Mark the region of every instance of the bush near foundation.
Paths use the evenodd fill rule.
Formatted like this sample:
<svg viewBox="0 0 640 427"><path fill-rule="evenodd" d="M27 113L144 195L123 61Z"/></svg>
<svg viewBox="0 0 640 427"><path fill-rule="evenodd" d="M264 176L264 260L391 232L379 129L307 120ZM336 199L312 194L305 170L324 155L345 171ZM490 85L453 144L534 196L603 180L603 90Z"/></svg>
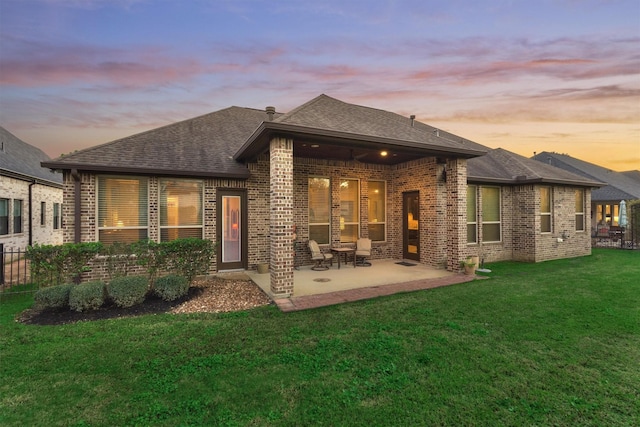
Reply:
<svg viewBox="0 0 640 427"><path fill-rule="evenodd" d="M77 311L94 310L99 308L103 305L105 298L105 282L97 281L80 284L73 286L69 295L69 305L71 309Z"/></svg>
<svg viewBox="0 0 640 427"><path fill-rule="evenodd" d="M41 289L35 293L34 298L37 306L44 308L65 308L69 306L69 297L73 284L65 284Z"/></svg>
<svg viewBox="0 0 640 427"><path fill-rule="evenodd" d="M187 279L181 276L175 275L166 275L168 276L161 277L156 280L154 285L153 292L155 295L161 298L165 301L173 301L187 294L189 287L189 283Z"/></svg>
<svg viewBox="0 0 640 427"><path fill-rule="evenodd" d="M144 276L126 276L114 278L107 287L107 295L114 303L116 305L123 308L130 307L143 302L148 292L148 279Z"/></svg>

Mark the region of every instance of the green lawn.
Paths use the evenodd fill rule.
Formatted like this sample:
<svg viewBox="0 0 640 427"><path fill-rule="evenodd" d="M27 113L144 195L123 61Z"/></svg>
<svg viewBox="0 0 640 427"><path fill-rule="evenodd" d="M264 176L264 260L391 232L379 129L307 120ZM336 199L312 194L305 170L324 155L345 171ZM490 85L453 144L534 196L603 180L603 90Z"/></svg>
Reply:
<svg viewBox="0 0 640 427"><path fill-rule="evenodd" d="M488 266L493 270L488 280L284 315L273 307L222 315L164 315L53 326L27 326L14 322L14 315L33 304L30 296L3 297L0 306L0 426L168 425L289 426L318 425L404 425L479 425L640 426L640 252L595 249L592 256L537 264L499 263Z"/></svg>

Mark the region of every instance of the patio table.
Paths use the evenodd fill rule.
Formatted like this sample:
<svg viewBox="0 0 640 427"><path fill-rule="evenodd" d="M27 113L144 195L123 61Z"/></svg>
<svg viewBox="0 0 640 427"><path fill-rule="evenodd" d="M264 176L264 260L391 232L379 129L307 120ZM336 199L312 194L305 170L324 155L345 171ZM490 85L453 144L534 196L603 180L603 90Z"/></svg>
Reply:
<svg viewBox="0 0 640 427"><path fill-rule="evenodd" d="M355 248L343 247L339 247L333 248L333 247L329 250L334 253L335 253L338 261L338 269L340 269L341 265L341 255L344 254L345 262L346 265L348 261L347 254L352 253L353 255L353 263L354 269L356 266L356 260L355 253L356 249Z"/></svg>

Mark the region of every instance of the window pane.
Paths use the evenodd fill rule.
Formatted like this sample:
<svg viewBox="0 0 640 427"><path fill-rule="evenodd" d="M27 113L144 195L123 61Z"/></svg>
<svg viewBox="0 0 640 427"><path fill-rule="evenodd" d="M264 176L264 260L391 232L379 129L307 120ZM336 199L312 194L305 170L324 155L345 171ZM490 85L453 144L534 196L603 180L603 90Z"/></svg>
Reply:
<svg viewBox="0 0 640 427"><path fill-rule="evenodd" d="M543 213L550 213L551 211L551 197L550 188L548 187L541 187L540 190L540 211Z"/></svg>
<svg viewBox="0 0 640 427"><path fill-rule="evenodd" d="M136 242L140 240L145 240L148 238L147 233L147 229L119 229L117 230L99 230L99 241L107 245L117 242L124 243L132 243Z"/></svg>
<svg viewBox="0 0 640 427"><path fill-rule="evenodd" d="M467 243L477 243L477 224L468 224L467 227Z"/></svg>
<svg viewBox="0 0 640 427"><path fill-rule="evenodd" d="M359 206L358 202L359 198L358 185L358 181L354 180L342 180L340 186L340 194L341 216L347 224L348 223L359 222Z"/></svg>
<svg viewBox="0 0 640 427"><path fill-rule="evenodd" d="M308 186L309 206L309 223L321 223L328 224L330 221L330 182L328 178L309 178Z"/></svg>
<svg viewBox="0 0 640 427"><path fill-rule="evenodd" d="M582 214L578 215L576 215L576 231L584 231L584 215Z"/></svg>
<svg viewBox="0 0 640 427"><path fill-rule="evenodd" d="M358 228L359 228L357 224L352 224L348 225L344 225L344 227L341 231L341 243L352 243L357 241L358 237Z"/></svg>
<svg viewBox="0 0 640 427"><path fill-rule="evenodd" d="M164 179L160 181L160 226L202 226L202 190L203 186L201 181L176 180L170 180Z"/></svg>
<svg viewBox="0 0 640 427"><path fill-rule="evenodd" d="M40 221L40 225L43 226L46 224L46 202L41 202Z"/></svg>
<svg viewBox="0 0 640 427"><path fill-rule="evenodd" d="M309 240L315 240L319 244L329 244L329 225L309 225Z"/></svg>
<svg viewBox="0 0 640 427"><path fill-rule="evenodd" d="M161 237L161 241L164 242L174 240L180 238L194 238L203 239L203 232L201 227L197 228L164 228L160 230Z"/></svg>
<svg viewBox="0 0 640 427"><path fill-rule="evenodd" d="M495 187L482 187L482 221L500 221L500 189Z"/></svg>
<svg viewBox="0 0 640 427"><path fill-rule="evenodd" d="M483 224L483 242L497 242L501 240L500 231L500 224Z"/></svg>
<svg viewBox="0 0 640 427"><path fill-rule="evenodd" d="M13 233L22 233L22 206L23 202L22 200L14 199L13 212L14 222L14 226Z"/></svg>
<svg viewBox="0 0 640 427"><path fill-rule="evenodd" d="M386 239L385 225L386 221L386 186L384 181L368 181L369 197L368 203L369 237L372 241L385 241Z"/></svg>
<svg viewBox="0 0 640 427"><path fill-rule="evenodd" d="M575 190L575 212L578 213L583 213L584 211L584 194L583 190Z"/></svg>
<svg viewBox="0 0 640 427"><path fill-rule="evenodd" d="M2 198L0 201L0 235L7 235L9 226L9 199Z"/></svg>
<svg viewBox="0 0 640 427"><path fill-rule="evenodd" d="M477 190L476 186L467 186L467 222L475 223L477 220L477 203L476 196Z"/></svg>
<svg viewBox="0 0 640 427"><path fill-rule="evenodd" d="M542 215L541 218L541 232L551 232L551 216L549 215Z"/></svg>
<svg viewBox="0 0 640 427"><path fill-rule="evenodd" d="M54 203L53 208L54 212L53 217L53 228L55 229L59 229L60 227L60 204L58 203Z"/></svg>
<svg viewBox="0 0 640 427"><path fill-rule="evenodd" d="M99 193L98 208L98 219L100 227L146 227L148 219L147 210L147 180L142 178L108 177L102 176L98 178L98 189Z"/></svg>
<svg viewBox="0 0 640 427"><path fill-rule="evenodd" d="M369 238L373 241L385 241L386 236L385 235L385 224L369 224Z"/></svg>
<svg viewBox="0 0 640 427"><path fill-rule="evenodd" d="M369 191L369 205L368 214L370 222L385 222L386 218L385 211L385 182L375 181L369 181L368 185Z"/></svg>

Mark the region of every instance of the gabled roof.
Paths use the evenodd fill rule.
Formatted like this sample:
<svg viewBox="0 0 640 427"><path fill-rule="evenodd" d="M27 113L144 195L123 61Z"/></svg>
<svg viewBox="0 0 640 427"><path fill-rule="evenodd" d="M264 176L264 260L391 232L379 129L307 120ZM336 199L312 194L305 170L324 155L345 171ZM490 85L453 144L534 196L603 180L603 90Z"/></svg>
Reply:
<svg viewBox="0 0 640 427"><path fill-rule="evenodd" d="M490 150L485 156L469 159L467 163L468 182L477 182L511 184L542 183L596 187L603 185L603 183L548 165L527 158L501 148Z"/></svg>
<svg viewBox="0 0 640 427"><path fill-rule="evenodd" d="M614 201L640 199L640 186L633 178L621 173L584 161L577 159L565 154L561 154L550 152L542 152L532 157L539 162L557 167L577 174L589 179L597 180L608 184L592 192L592 201Z"/></svg>
<svg viewBox="0 0 640 427"><path fill-rule="evenodd" d="M624 175L630 178L636 182L639 187L640 185L640 170L628 170L630 171L626 171L620 172Z"/></svg>
<svg viewBox="0 0 640 427"><path fill-rule="evenodd" d="M55 186L61 186L63 179L61 173L55 173L46 168L41 167L41 162L51 160L43 151L21 140L3 127L0 126L0 170L1 174L24 180L37 180L42 183Z"/></svg>
<svg viewBox="0 0 640 427"><path fill-rule="evenodd" d="M270 135L279 133L293 135L301 139L331 139L336 146L364 146L375 144L407 150L420 150L426 155L455 155L468 158L484 154L488 149L481 145L398 114L378 109L347 103L323 94L272 121L263 123L239 150L235 157L241 160L248 159L263 151L268 143Z"/></svg>
<svg viewBox="0 0 640 427"><path fill-rule="evenodd" d="M45 163L47 167L59 169L71 169L125 173L137 173L194 176L219 176L239 178L249 177L249 171L245 166L232 158L238 148L253 132L263 120L267 120L267 115L264 111L234 106L208 114L179 122L76 152Z"/></svg>

